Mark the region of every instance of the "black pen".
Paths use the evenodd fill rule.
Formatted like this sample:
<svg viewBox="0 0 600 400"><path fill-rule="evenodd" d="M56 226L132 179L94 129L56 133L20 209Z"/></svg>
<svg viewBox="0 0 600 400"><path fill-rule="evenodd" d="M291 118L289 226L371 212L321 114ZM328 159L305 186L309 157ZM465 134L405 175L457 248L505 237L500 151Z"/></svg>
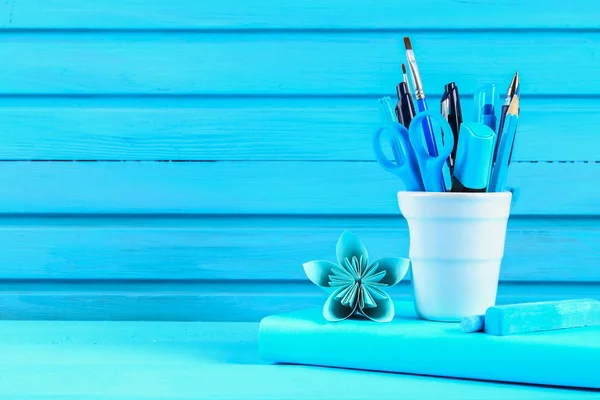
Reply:
<svg viewBox="0 0 600 400"><path fill-rule="evenodd" d="M452 171L456 160L456 156L460 127L463 120L459 94L458 89L455 83L452 82L445 85L445 89L441 101L441 112L451 127L454 138L454 146L450 158L450 165Z"/></svg>
<svg viewBox="0 0 600 400"><path fill-rule="evenodd" d="M395 110L399 123L408 128L415 114L415 110L412 95L409 87L407 82L406 69L403 63L402 66L404 77L404 81L398 84L396 88L398 100Z"/></svg>

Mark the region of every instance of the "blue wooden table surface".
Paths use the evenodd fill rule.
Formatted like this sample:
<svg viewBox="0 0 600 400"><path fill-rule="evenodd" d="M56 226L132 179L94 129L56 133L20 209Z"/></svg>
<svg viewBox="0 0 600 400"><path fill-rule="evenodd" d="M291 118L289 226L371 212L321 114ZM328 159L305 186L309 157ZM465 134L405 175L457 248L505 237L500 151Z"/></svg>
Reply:
<svg viewBox="0 0 600 400"><path fill-rule="evenodd" d="M258 323L158 322L2 321L0 325L0 352L2 356L0 367L0 397L13 400L36 399L264 399L411 399L499 399L600 399L600 393L591 391L440 378L303 366L269 364L258 360Z"/></svg>

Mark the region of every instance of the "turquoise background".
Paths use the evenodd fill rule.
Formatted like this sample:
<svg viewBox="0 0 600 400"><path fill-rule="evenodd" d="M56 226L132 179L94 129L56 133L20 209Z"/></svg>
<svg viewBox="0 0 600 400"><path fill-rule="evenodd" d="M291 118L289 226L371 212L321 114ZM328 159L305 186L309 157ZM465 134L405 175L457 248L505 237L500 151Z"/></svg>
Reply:
<svg viewBox="0 0 600 400"><path fill-rule="evenodd" d="M305 277L301 263L315 259L334 259L336 239L348 228L364 242L373 258L408 255L408 231L395 202L402 183L376 165L371 147L371 135L379 123L376 98L394 94L404 56L402 36L410 35L431 108L437 107L445 82L457 81L466 119L472 116L472 95L482 84L495 82L503 95L516 69L522 78L521 118L508 185L520 187L521 197L510 218L498 302L600 296L600 160L598 128L600 124L600 21L595 0L569 2L527 1L492 2L365 0L248 1L22 0L0 2L0 317L6 319L40 319L256 321L268 314L322 304L325 295ZM390 292L396 301L411 298L408 280Z"/></svg>

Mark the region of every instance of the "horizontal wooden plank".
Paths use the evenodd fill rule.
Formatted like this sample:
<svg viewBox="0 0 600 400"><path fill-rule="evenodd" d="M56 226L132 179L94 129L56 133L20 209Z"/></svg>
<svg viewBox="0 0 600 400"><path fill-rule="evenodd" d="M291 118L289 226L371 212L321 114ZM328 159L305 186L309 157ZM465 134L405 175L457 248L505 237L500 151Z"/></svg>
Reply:
<svg viewBox="0 0 600 400"><path fill-rule="evenodd" d="M383 373L336 368L282 365L263 361L258 356L258 323L176 322L0 321L0 352L4 359L0 367L0 397L12 400L140 400L163 399L192 400L214 399L243 400L284 399L293 400L315 400L339 398L342 393L347 400L374 398L381 400L396 400L399 392L407 399L430 399L443 398L447 400L480 399L576 400L597 398L592 392L572 389L430 377L416 375Z"/></svg>
<svg viewBox="0 0 600 400"><path fill-rule="evenodd" d="M127 320L160 321L170 320L183 321L257 321L268 315L322 305L326 298L325 292L311 283L247 283L243 282L207 283L180 282L176 283L132 283L114 282L98 283L64 282L50 283L46 282L20 283L1 282L0 287L0 319L37 320ZM596 283L505 283L500 284L497 303L502 304L515 302L557 300L575 298L600 298L600 285ZM402 283L387 291L394 300L411 300L411 288L409 283Z"/></svg>
<svg viewBox="0 0 600 400"><path fill-rule="evenodd" d="M210 162L184 163L145 162L2 162L0 168L4 195L0 198L0 213L166 213L237 214L371 214L398 215L397 191L403 188L401 181L394 175L386 172L374 162ZM594 184L600 176L600 163L512 163L509 174L509 184L521 188L521 194L512 215L600 215L600 188Z"/></svg>
<svg viewBox="0 0 600 400"><path fill-rule="evenodd" d="M595 9L596 3L592 0L579 0L576 7L569 3L555 3L550 8L544 0L523 2L516 0L497 2L467 2L444 0L430 0L415 2L401 2L390 0L374 2L367 0L317 0L294 2L230 0L226 2L201 2L146 0L108 0L100 1L55 0L51 1L21 0L0 3L0 28L9 29L334 29L342 28L355 29L454 29L477 28L493 29L498 28L518 29L545 28L596 28L600 26L593 12L581 12ZM418 15L427 13L427 18L415 18L401 17Z"/></svg>
<svg viewBox="0 0 600 400"><path fill-rule="evenodd" d="M314 259L335 259L335 245L341 232L348 228L367 245L371 260L388 256L408 256L409 238L406 222L400 216L377 218L288 217L272 216L189 217L181 218L148 216L135 218L117 217L29 217L22 218L6 217L0 219L0 279L53 279L218 280L307 280L301 264ZM600 254L597 250L600 239L600 219L524 218L515 217L509 220L505 254L501 270L501 279L511 281L600 281Z"/></svg>
<svg viewBox="0 0 600 400"><path fill-rule="evenodd" d="M31 33L4 33L0 47L0 94L64 94L151 94L155 95L192 94L234 95L241 94L290 95L357 94L366 95L393 94L395 85L401 76L400 64L404 59L402 35L395 33L292 33L288 34L210 33ZM595 54L600 51L600 32L546 32L524 35L518 32L454 33L431 32L411 34L426 93L442 95L444 85L450 80L456 81L463 94L475 93L484 83L495 82L504 92L515 70L519 70L523 95L597 95L600 91L600 77L597 73ZM569 79L565 79L563 70L557 67L566 60L577 60L569 64Z"/></svg>
<svg viewBox="0 0 600 400"><path fill-rule="evenodd" d="M375 98L295 98L273 99L264 98L158 99L97 98L77 99L24 97L20 98L0 98L0 159L23 160L309 160L374 160L370 136L380 122ZM595 126L600 125L600 99L531 99L523 100L514 161L599 161L600 157L595 146L589 146L596 138ZM461 99L465 120L472 120L473 100L465 96ZM432 104L439 104L439 98L434 97ZM577 121L577 129L573 128L573 121Z"/></svg>

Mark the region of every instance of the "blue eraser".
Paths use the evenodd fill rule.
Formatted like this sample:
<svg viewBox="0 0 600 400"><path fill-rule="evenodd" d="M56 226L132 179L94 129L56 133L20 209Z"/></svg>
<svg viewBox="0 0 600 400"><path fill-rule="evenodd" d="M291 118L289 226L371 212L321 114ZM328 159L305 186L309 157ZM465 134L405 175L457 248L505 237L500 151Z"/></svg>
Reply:
<svg viewBox="0 0 600 400"><path fill-rule="evenodd" d="M600 325L600 301L592 299L577 299L571 300L539 302L494 306L487 309L485 317L484 328L486 333L500 336L561 329Z"/></svg>
<svg viewBox="0 0 600 400"><path fill-rule="evenodd" d="M467 333L480 332L484 331L485 315L477 315L473 316L467 317L461 319L461 324L460 324L462 331Z"/></svg>

